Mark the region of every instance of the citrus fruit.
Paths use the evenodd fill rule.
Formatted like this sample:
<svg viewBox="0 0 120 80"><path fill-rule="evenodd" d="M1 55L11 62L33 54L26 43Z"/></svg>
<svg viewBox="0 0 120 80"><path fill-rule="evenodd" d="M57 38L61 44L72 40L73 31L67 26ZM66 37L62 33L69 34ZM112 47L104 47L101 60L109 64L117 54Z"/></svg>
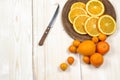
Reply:
<svg viewBox="0 0 120 80"><path fill-rule="evenodd" d="M94 36L98 36L100 33L98 29L98 24L97 26L98 21L98 17L90 17L86 20L85 25L85 31L89 34L87 35Z"/></svg>
<svg viewBox="0 0 120 80"><path fill-rule="evenodd" d="M80 55L81 54L85 56L89 56L95 53L96 47L93 41L91 40L84 40L81 44L80 42L78 49L77 47L77 51Z"/></svg>
<svg viewBox="0 0 120 80"><path fill-rule="evenodd" d="M93 66L98 67L103 64L104 59L102 55L98 53L93 54L90 58L90 62Z"/></svg>
<svg viewBox="0 0 120 80"><path fill-rule="evenodd" d="M100 16L104 13L105 9L103 3L101 1L97 0L89 0L86 5L86 10L89 15L94 16Z"/></svg>
<svg viewBox="0 0 120 80"><path fill-rule="evenodd" d="M77 48L75 46L71 45L69 48L69 51L73 53L76 53Z"/></svg>
<svg viewBox="0 0 120 80"><path fill-rule="evenodd" d="M76 2L72 4L71 9L80 8L86 9L85 8L85 4L81 2Z"/></svg>
<svg viewBox="0 0 120 80"><path fill-rule="evenodd" d="M77 47L79 46L80 42L79 40L74 40L73 43L74 46Z"/></svg>
<svg viewBox="0 0 120 80"><path fill-rule="evenodd" d="M80 34L87 34L84 28L85 21L90 17L87 15L78 15L80 16L76 17L73 23L73 27L76 32Z"/></svg>
<svg viewBox="0 0 120 80"><path fill-rule="evenodd" d="M98 36L99 40L104 41L106 40L107 36L105 34L101 34Z"/></svg>
<svg viewBox="0 0 120 80"><path fill-rule="evenodd" d="M68 67L68 64L64 63L61 63L60 66L61 70L65 71Z"/></svg>
<svg viewBox="0 0 120 80"><path fill-rule="evenodd" d="M92 41L95 43L97 43L99 40L97 36L93 36L95 37L92 37Z"/></svg>
<svg viewBox="0 0 120 80"><path fill-rule="evenodd" d="M71 23L73 23L74 19L79 15L83 14L87 14L85 10L81 8L77 8L70 10L70 12L68 14L68 18Z"/></svg>
<svg viewBox="0 0 120 80"><path fill-rule="evenodd" d="M67 61L71 66L74 62L74 58L71 56L67 58Z"/></svg>
<svg viewBox="0 0 120 80"><path fill-rule="evenodd" d="M100 32L106 35L110 35L114 33L116 29L116 23L114 19L109 15L103 15L103 17L102 15L98 21L98 28Z"/></svg>
<svg viewBox="0 0 120 80"><path fill-rule="evenodd" d="M98 42L97 45L97 52L98 52L103 55L107 53L108 52L110 47L108 43L104 41L100 41L102 42Z"/></svg>
<svg viewBox="0 0 120 80"><path fill-rule="evenodd" d="M90 62L90 58L87 56L83 56L83 61L87 64L91 63Z"/></svg>

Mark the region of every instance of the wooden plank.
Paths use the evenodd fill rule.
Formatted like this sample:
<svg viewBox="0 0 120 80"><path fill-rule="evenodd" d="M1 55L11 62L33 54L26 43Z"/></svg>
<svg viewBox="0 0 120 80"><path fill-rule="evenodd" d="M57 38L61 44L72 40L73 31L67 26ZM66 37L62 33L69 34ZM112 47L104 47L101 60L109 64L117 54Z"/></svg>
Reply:
<svg viewBox="0 0 120 80"><path fill-rule="evenodd" d="M10 46L11 43L9 41L9 31L8 27L9 27L7 23L8 21L8 16L7 12L8 12L5 5L7 5L7 2L5 1L0 1L0 71L1 69L0 74L0 80L9 80L9 53L13 52L11 50L11 44Z"/></svg>
<svg viewBox="0 0 120 80"><path fill-rule="evenodd" d="M120 0L110 0L110 1L113 5L115 9L117 17L117 31L107 39L107 41L110 45L110 50L104 57L104 63L101 67L97 68L96 68L92 66L87 65L82 62L81 61L82 71L82 80L89 80L87 79L96 80L119 80L120 78L119 73L120 75L120 57L119 59L120 54L118 53L120 53L120 49L117 48L120 47L118 44L120 43L119 39L120 35L119 36L120 32L120 25L119 27L120 23L119 21L120 17L120 13L119 15L120 11L120 6L118 5L117 5L119 1Z"/></svg>
<svg viewBox="0 0 120 80"><path fill-rule="evenodd" d="M32 80L32 16L31 11L32 13L31 4L31 0L1 0L0 3L0 55L1 53L0 59L1 63L0 64L1 68L3 72L0 72L0 80Z"/></svg>
<svg viewBox="0 0 120 80"><path fill-rule="evenodd" d="M45 66L44 59L45 55L44 50L45 50L45 46L40 47L39 45L38 47L38 43L40 39L40 37L41 37L43 32L45 29L46 28L44 23L45 19L44 17L45 17L44 13L42 12L46 12L45 11L43 7L47 7L43 4L45 4L44 0L33 0L33 40L34 38L33 43L34 49L33 47L34 59L34 76L35 80L45 80L45 74L44 76L45 72L45 68L44 70Z"/></svg>
<svg viewBox="0 0 120 80"><path fill-rule="evenodd" d="M34 10L34 45L35 61L35 65L36 71L35 69L36 76L36 80L72 80L76 79L77 80L81 80L80 68L79 58L78 54L77 56L73 54L69 53L67 49L70 44L71 44L72 40L67 34L64 29L62 24L61 17L61 12L64 5L66 1L64 0L41 0L43 1L38 0L34 0L33 2ZM55 3L59 3L60 5L60 10L54 25L47 37L43 46L38 46L38 43L51 18L52 17L54 12L56 8ZM71 65L68 70L64 72L59 69L59 67L60 63L65 62L68 56L71 56L75 57L75 63L72 67Z"/></svg>

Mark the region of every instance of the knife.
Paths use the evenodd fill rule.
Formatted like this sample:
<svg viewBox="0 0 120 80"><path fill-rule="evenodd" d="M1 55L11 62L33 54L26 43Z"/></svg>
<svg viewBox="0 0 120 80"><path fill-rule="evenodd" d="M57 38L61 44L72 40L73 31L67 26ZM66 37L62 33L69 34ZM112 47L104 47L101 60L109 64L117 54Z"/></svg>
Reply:
<svg viewBox="0 0 120 80"><path fill-rule="evenodd" d="M59 9L59 3L57 7L57 8L50 22L43 35L39 42L39 45L42 46L50 30L53 24L53 22L54 22L56 17L57 17Z"/></svg>

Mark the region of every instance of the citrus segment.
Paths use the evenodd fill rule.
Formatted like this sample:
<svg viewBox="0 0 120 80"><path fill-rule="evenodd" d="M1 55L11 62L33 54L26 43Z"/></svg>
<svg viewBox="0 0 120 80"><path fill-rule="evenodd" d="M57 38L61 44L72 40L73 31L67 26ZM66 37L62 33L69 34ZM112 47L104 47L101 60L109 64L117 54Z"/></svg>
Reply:
<svg viewBox="0 0 120 80"><path fill-rule="evenodd" d="M73 23L74 30L78 33L81 34L87 34L84 28L85 21L90 17L87 15L81 15L77 17L76 17Z"/></svg>
<svg viewBox="0 0 120 80"><path fill-rule="evenodd" d="M72 4L71 9L80 8L86 9L85 8L85 4L81 2L76 2Z"/></svg>
<svg viewBox="0 0 120 80"><path fill-rule="evenodd" d="M74 19L78 16L82 14L87 14L85 10L81 8L77 8L73 9L69 12L68 17L70 22L73 23Z"/></svg>
<svg viewBox="0 0 120 80"><path fill-rule="evenodd" d="M94 36L98 36L100 33L98 29L97 21L98 23L98 17L90 17L90 19L89 17L85 23L85 31L89 34L87 35Z"/></svg>
<svg viewBox="0 0 120 80"><path fill-rule="evenodd" d="M86 11L87 11L89 15L94 16L99 16L103 14L105 9L103 3L101 1L97 0L89 0L86 5Z"/></svg>
<svg viewBox="0 0 120 80"><path fill-rule="evenodd" d="M98 22L98 28L101 33L108 35L110 35L114 33L116 29L116 23L114 19L109 15L105 15L101 16Z"/></svg>

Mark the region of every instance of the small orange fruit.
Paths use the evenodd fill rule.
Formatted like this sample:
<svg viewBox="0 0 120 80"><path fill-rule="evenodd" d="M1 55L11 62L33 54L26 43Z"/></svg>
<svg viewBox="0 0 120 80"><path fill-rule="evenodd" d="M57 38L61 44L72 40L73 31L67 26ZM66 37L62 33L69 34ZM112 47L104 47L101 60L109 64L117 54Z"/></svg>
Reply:
<svg viewBox="0 0 120 80"><path fill-rule="evenodd" d="M108 43L104 41L102 41L98 43L97 46L97 52L103 55L108 52L110 47Z"/></svg>
<svg viewBox="0 0 120 80"><path fill-rule="evenodd" d="M74 40L73 43L74 46L77 47L79 46L80 42L79 40Z"/></svg>
<svg viewBox="0 0 120 80"><path fill-rule="evenodd" d="M67 61L71 66L74 62L74 58L71 56L67 58Z"/></svg>
<svg viewBox="0 0 120 80"><path fill-rule="evenodd" d="M98 37L100 39L98 40L105 41L107 37L106 35L101 33Z"/></svg>
<svg viewBox="0 0 120 80"><path fill-rule="evenodd" d="M77 47L77 52L83 55L88 56L89 56L95 53L96 49L95 43L91 40L84 40L81 44L80 42L78 49Z"/></svg>
<svg viewBox="0 0 120 80"><path fill-rule="evenodd" d="M92 41L95 43L97 43L99 40L97 36L93 36L95 37L92 37Z"/></svg>
<svg viewBox="0 0 120 80"><path fill-rule="evenodd" d="M90 62L93 66L98 67L103 64L104 59L102 55L98 53L93 54L90 58Z"/></svg>
<svg viewBox="0 0 120 80"><path fill-rule="evenodd" d="M60 66L61 70L65 71L68 67L68 64L64 63L61 63Z"/></svg>
<svg viewBox="0 0 120 80"><path fill-rule="evenodd" d="M76 53L77 48L75 46L71 45L69 48L69 51L73 53Z"/></svg>
<svg viewBox="0 0 120 80"><path fill-rule="evenodd" d="M83 61L87 64L91 63L90 62L90 58L87 56L83 56Z"/></svg>

